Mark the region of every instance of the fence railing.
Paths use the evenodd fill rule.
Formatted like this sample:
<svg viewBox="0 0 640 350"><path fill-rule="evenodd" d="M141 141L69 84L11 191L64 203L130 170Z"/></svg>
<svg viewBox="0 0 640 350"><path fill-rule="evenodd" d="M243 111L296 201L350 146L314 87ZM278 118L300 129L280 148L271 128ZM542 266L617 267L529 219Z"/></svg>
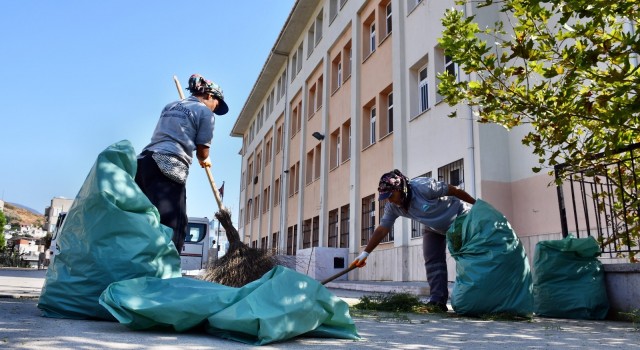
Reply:
<svg viewBox="0 0 640 350"><path fill-rule="evenodd" d="M582 167L567 163L555 166L555 178L564 180L562 185L556 185L563 238L570 233L577 237L586 236L594 236L600 244L603 255L612 258L626 258L635 261L635 257L640 250L640 217L639 185L640 181L640 142L621 149L614 154L598 154L589 158L591 165Z"/></svg>

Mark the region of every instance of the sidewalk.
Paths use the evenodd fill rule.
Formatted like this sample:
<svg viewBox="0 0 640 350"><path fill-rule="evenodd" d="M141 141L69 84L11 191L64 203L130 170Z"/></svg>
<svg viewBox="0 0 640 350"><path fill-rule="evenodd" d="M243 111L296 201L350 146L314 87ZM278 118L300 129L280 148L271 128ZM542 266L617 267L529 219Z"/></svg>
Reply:
<svg viewBox="0 0 640 350"><path fill-rule="evenodd" d="M473 318L460 316L451 311L446 314L427 314L364 312L352 310L353 319L362 339L358 341L335 339L297 337L281 343L270 344L259 349L325 349L329 347L337 349L417 349L581 349L640 349L640 325L623 322L541 318L537 317L527 321L511 321ZM63 349L144 349L152 350L167 349L248 349L256 347L215 337L199 332L182 333L166 330L159 330L139 332L133 331L115 322L43 318L37 304L46 271L31 269L0 269L0 342L2 348L38 350L44 347ZM358 282L340 281L327 284L333 293L352 305L357 302L363 295L388 292L425 292L426 283L414 282Z"/></svg>

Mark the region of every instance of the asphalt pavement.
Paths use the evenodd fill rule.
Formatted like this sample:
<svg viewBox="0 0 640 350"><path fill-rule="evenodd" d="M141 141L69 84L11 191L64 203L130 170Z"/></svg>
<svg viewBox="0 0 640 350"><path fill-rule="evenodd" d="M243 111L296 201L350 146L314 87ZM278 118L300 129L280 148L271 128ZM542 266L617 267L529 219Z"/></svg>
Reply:
<svg viewBox="0 0 640 350"><path fill-rule="evenodd" d="M298 337L285 342L266 345L260 349L285 349L332 348L336 350L347 349L565 349L640 349L640 325L626 322L537 318L527 321L486 320L459 316L451 311L447 314L375 313L364 313L353 311L353 318L362 339L357 341L336 339ZM42 317L37 304L46 271L31 269L0 269L0 349L167 349L245 349L253 346L214 337L205 333L191 332L184 333L152 331L132 331L117 322L58 319ZM360 283L351 290L334 288L329 289L350 304L354 304L364 295L389 289L411 291L419 287L414 283L373 283ZM350 286L346 284L333 284L329 287Z"/></svg>

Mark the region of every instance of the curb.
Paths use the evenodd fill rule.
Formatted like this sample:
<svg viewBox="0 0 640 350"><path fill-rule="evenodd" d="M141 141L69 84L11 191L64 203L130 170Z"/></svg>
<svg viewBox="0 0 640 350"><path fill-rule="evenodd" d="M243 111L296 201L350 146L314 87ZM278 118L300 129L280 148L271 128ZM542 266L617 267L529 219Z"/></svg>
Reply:
<svg viewBox="0 0 640 350"><path fill-rule="evenodd" d="M39 296L31 295L11 294L0 294L0 299L39 299Z"/></svg>

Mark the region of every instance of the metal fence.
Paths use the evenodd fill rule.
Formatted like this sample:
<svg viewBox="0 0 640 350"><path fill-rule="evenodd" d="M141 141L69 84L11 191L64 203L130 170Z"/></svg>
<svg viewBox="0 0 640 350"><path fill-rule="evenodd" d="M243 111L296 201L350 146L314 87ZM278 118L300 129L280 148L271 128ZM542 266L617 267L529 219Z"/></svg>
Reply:
<svg viewBox="0 0 640 350"><path fill-rule="evenodd" d="M590 158L591 166L581 167L568 163L555 166L555 176L557 180L562 179L564 183L556 186L558 199L563 238L571 233L578 238L582 236L594 236L599 243L604 257L634 259L640 251L639 243L640 203L638 199L640 177L640 143L624 148L613 154L597 154Z"/></svg>

